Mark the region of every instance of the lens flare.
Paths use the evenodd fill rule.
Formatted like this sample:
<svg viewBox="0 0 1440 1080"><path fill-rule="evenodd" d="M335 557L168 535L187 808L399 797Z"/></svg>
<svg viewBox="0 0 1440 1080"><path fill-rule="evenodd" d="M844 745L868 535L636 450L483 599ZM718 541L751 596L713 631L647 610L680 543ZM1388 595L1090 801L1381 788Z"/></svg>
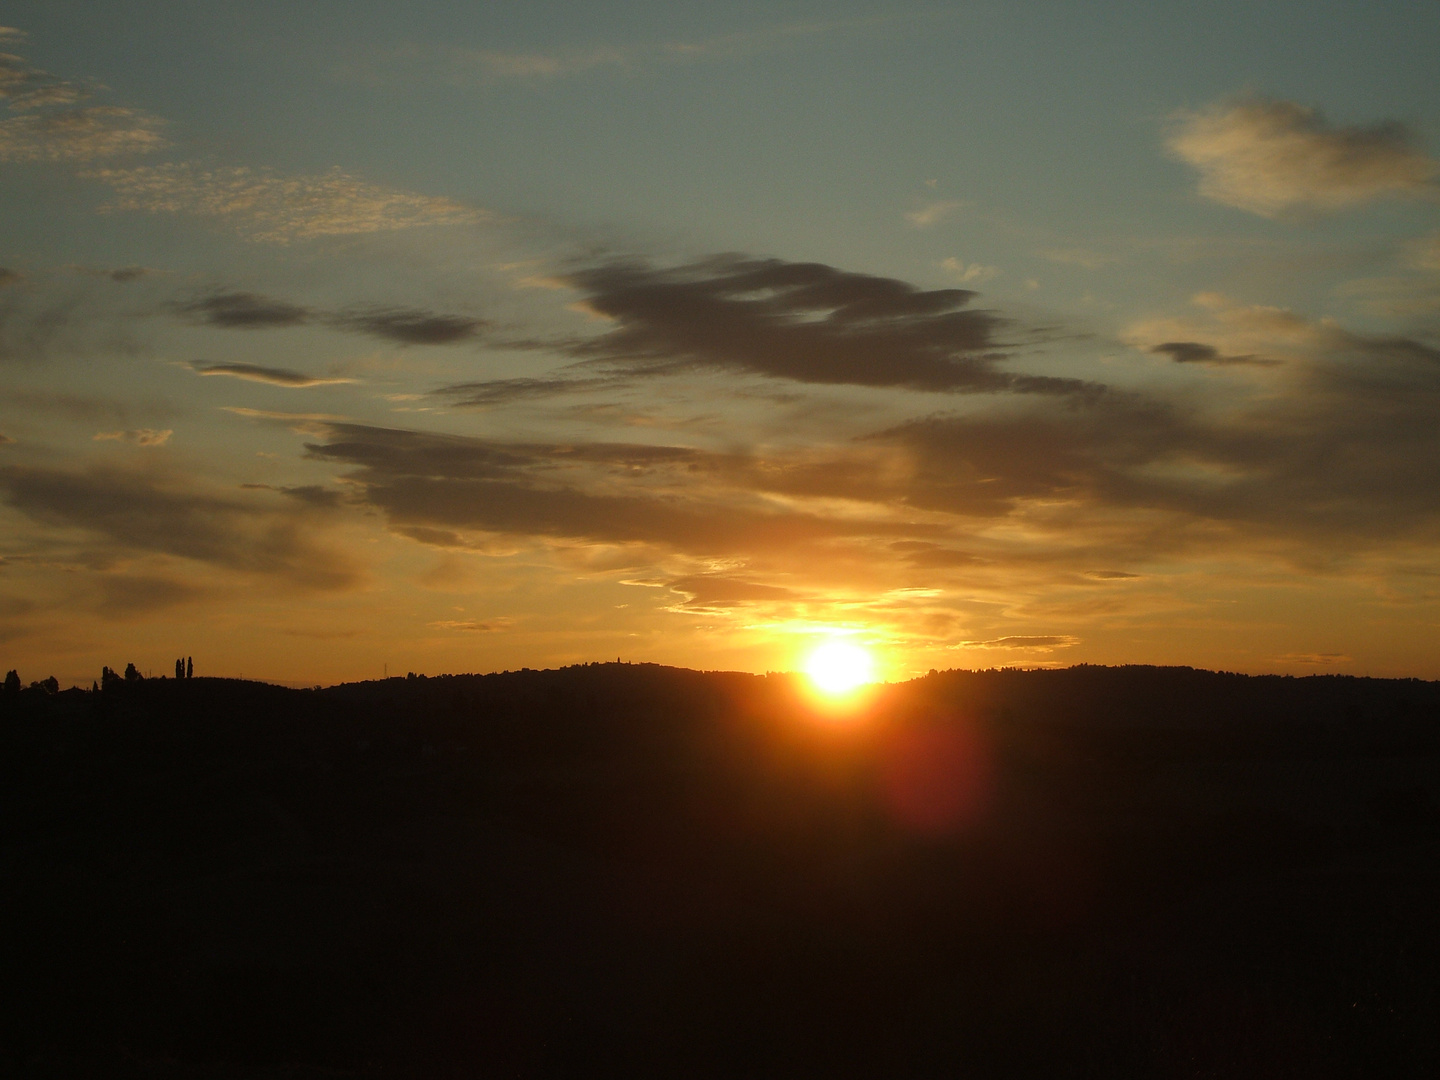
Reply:
<svg viewBox="0 0 1440 1080"><path fill-rule="evenodd" d="M830 641L818 646L810 653L805 666L806 673L817 689L826 694L835 695L844 694L872 681L873 660L869 652L861 646L845 641Z"/></svg>

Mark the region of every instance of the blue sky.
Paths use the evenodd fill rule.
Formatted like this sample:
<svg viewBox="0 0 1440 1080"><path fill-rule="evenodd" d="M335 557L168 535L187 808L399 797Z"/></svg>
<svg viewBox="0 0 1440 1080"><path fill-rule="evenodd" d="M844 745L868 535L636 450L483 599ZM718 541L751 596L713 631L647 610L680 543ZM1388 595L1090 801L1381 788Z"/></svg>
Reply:
<svg viewBox="0 0 1440 1080"><path fill-rule="evenodd" d="M158 671L180 650L214 657L214 669L307 683L393 670L484 670L625 655L705 667L786 668L815 641L842 635L875 648L885 674L1004 663L1181 662L1238 669L1439 675L1431 652L1437 499L1432 413L1440 358L1440 86L1433 74L1440 10L1431 4L1172 5L514 4L135 4L109 8L51 0L9 5L0 159L0 360L9 389L0 412L0 642L26 676L81 681L126 648Z"/></svg>

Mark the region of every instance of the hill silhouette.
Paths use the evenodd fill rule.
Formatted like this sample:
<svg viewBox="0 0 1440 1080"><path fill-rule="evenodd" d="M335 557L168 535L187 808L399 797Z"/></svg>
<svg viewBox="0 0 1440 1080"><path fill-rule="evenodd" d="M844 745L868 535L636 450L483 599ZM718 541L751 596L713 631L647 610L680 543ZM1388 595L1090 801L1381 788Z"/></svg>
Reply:
<svg viewBox="0 0 1440 1080"><path fill-rule="evenodd" d="M846 712L816 705L798 679L608 663L545 671L396 679L304 691L217 678L111 680L95 692L30 689L0 695L0 899L9 929L0 940L7 1004L0 1012L1 1067L19 1076L249 1077L698 1076L1427 1076L1440 1064L1440 812L1440 684L1409 680L1256 677L1150 667L942 673L871 691Z"/></svg>

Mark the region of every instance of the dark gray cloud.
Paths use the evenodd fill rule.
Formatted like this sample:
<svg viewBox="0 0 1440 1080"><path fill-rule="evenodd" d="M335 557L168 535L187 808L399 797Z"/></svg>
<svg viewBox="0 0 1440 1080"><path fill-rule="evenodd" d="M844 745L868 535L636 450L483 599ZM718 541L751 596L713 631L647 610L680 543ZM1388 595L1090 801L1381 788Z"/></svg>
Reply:
<svg viewBox="0 0 1440 1080"><path fill-rule="evenodd" d="M587 307L616 324L609 333L571 348L576 355L630 371L667 372L689 368L718 368L810 383L905 388L925 391L1071 394L1100 388L1076 380L1011 373L998 366L1008 356L998 334L1008 323L993 312L969 308L975 294L965 289L920 290L903 281L843 271L822 264L736 257L718 257L675 268L656 268L636 263L609 263L572 272L566 280L585 294Z"/></svg>
<svg viewBox="0 0 1440 1080"><path fill-rule="evenodd" d="M138 265L115 268L105 268L81 266L72 267L74 272L88 277L105 279L118 284L129 284L164 272Z"/></svg>
<svg viewBox="0 0 1440 1080"><path fill-rule="evenodd" d="M313 458L356 467L348 477L369 504L382 510L396 531L443 546L463 546L458 530L589 540L612 543L648 543L694 553L776 552L843 537L934 532L933 527L825 516L764 505L743 485L749 471L735 456L707 454L691 448L624 444L520 444L349 424L331 424L326 442L306 447Z"/></svg>
<svg viewBox="0 0 1440 1080"><path fill-rule="evenodd" d="M293 370L240 363L223 363L209 364L197 361L187 365L198 374L208 376L226 376L293 388L303 388L354 382L347 378L310 376Z"/></svg>
<svg viewBox="0 0 1440 1080"><path fill-rule="evenodd" d="M909 505L980 518L998 518L1043 507L1051 528L1104 539L1108 558L1138 561L1185 545L1263 536L1285 542L1296 558L1343 559L1351 550L1431 536L1440 530L1440 432L1433 420L1440 407L1440 351L1412 339L1356 335L1335 330L1325 333L1285 394L1264 395L1224 412L1117 391L1060 405L1033 399L1020 406L973 415L925 418L871 437L904 448L914 464L902 496Z"/></svg>
<svg viewBox="0 0 1440 1080"><path fill-rule="evenodd" d="M329 312L250 292L223 291L177 303L172 308L181 315L204 324L225 329L258 329L320 324L345 331L365 334L408 345L446 345L476 337L489 323L479 318L404 307L365 306Z"/></svg>
<svg viewBox="0 0 1440 1080"><path fill-rule="evenodd" d="M483 319L404 308L376 308L352 309L335 315L328 320L331 325L344 329L368 334L408 345L440 345L453 343L474 337L489 324Z"/></svg>
<svg viewBox="0 0 1440 1080"><path fill-rule="evenodd" d="M98 540L107 554L123 552L159 552L246 573L273 576L306 588L335 589L350 586L358 576L347 559L311 540L302 509L272 506L196 492L162 482L150 473L103 469L76 471L35 467L0 468L0 499L38 523L58 528L83 530Z"/></svg>
<svg viewBox="0 0 1440 1080"><path fill-rule="evenodd" d="M1149 351L1154 354L1167 356L1176 363L1197 363L1215 365L1226 365L1245 364L1268 365L1274 362L1250 355L1231 356L1222 354L1214 346L1194 341L1171 341L1153 346Z"/></svg>
<svg viewBox="0 0 1440 1080"><path fill-rule="evenodd" d="M310 321L314 313L306 307L248 292L221 292L175 305L178 312L195 320L213 326L230 329L257 329L300 325Z"/></svg>

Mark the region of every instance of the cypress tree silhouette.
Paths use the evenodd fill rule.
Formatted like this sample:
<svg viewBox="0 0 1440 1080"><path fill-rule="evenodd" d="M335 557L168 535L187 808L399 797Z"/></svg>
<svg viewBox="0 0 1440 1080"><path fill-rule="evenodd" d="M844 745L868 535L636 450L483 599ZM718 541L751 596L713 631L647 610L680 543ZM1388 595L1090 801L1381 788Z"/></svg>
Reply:
<svg viewBox="0 0 1440 1080"><path fill-rule="evenodd" d="M133 662L127 664L124 675L125 682L138 682L143 680L143 677L136 667Z"/></svg>
<svg viewBox="0 0 1440 1080"><path fill-rule="evenodd" d="M175 662L175 677L177 680L185 678L185 669L183 659L177 659Z"/></svg>
<svg viewBox="0 0 1440 1080"><path fill-rule="evenodd" d="M193 657L188 657L186 662L185 675L185 679L193 678Z"/></svg>
<svg viewBox="0 0 1440 1080"><path fill-rule="evenodd" d="M108 690L119 685L122 681L119 675L112 669L107 666L103 666L100 685L102 689Z"/></svg>
<svg viewBox="0 0 1440 1080"><path fill-rule="evenodd" d="M22 684L17 670L12 669L7 674L4 681L4 691L7 693L17 693L20 691Z"/></svg>

